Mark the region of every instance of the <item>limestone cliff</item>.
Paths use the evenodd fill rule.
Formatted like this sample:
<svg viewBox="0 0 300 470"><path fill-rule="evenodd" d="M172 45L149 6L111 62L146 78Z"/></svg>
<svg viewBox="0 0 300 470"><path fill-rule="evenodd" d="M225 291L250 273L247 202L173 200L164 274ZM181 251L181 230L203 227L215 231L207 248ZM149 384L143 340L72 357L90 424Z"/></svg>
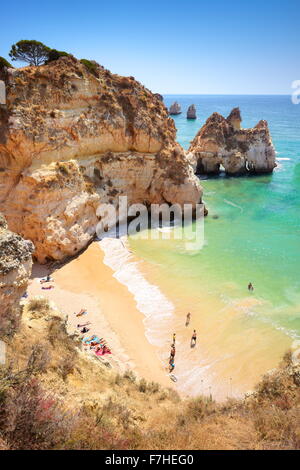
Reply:
<svg viewBox="0 0 300 470"><path fill-rule="evenodd" d="M187 112L187 119L195 119L197 118L196 113L196 108L194 104L193 104L189 106Z"/></svg>
<svg viewBox="0 0 300 470"><path fill-rule="evenodd" d="M5 220L0 214L0 337L11 334L15 329L18 323L20 308L19 302L27 287L28 279L31 273L33 247L32 243L24 240L18 235L9 231Z"/></svg>
<svg viewBox="0 0 300 470"><path fill-rule="evenodd" d="M179 103L178 102L174 102L170 107L169 112L170 115L176 115L181 114L181 107Z"/></svg>
<svg viewBox="0 0 300 470"><path fill-rule="evenodd" d="M128 203L197 203L201 198L201 189L186 158L184 151L175 141L176 132L174 124L159 96L153 94L133 78L114 75L100 66L89 67L72 57L64 57L48 65L18 69L8 69L2 78L6 85L7 105L0 109L0 210L6 215L10 229L33 241L36 249L35 255L41 263L49 259L61 259L82 249L94 235L97 222L96 210L100 202L109 202L117 205L118 196L128 195Z"/></svg>
<svg viewBox="0 0 300 470"><path fill-rule="evenodd" d="M213 113L207 120L205 124L200 130L193 140L189 149L189 157L195 169L196 173L217 174L220 170L220 166L223 166L227 174L234 175L248 173L271 173L276 166L275 159L275 150L271 138L267 122L261 120L254 128L246 129L240 129L241 118L239 108L234 108L226 119L218 113Z"/></svg>

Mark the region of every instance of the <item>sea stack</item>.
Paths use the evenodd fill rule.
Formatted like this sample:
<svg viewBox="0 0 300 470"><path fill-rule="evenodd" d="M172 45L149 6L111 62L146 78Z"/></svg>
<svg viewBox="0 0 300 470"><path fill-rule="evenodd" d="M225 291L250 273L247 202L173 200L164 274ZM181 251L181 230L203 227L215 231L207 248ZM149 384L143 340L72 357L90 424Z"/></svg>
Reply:
<svg viewBox="0 0 300 470"><path fill-rule="evenodd" d="M169 112L170 115L176 115L181 114L181 107L179 103L178 102L174 102L170 107Z"/></svg>
<svg viewBox="0 0 300 470"><path fill-rule="evenodd" d="M175 125L161 99L153 94L132 77L123 77L112 73L97 64L92 71L83 63L72 57L62 57L46 65L9 69L4 78L6 89L6 106L0 110L0 210L6 217L9 229L34 243L35 247L34 256L41 264L53 259L60 260L77 253L85 247L95 235L100 218L98 211L99 204L108 204L118 207L120 196L127 196L128 205L139 203L146 205L166 203L183 205L189 203L194 206L201 200L202 190L183 149L176 141Z"/></svg>
<svg viewBox="0 0 300 470"><path fill-rule="evenodd" d="M276 166L275 157L275 151L270 134L267 121L262 120L255 127L247 129L241 129L241 116L239 108L234 108L226 119L218 113L213 113L207 120L205 124L199 131L193 140L189 149L189 159L197 173L212 174L219 174L221 164L226 173L230 175L238 175L248 173L260 174L261 173L271 173Z"/></svg>
<svg viewBox="0 0 300 470"><path fill-rule="evenodd" d="M197 118L196 113L196 108L194 104L193 104L191 105L190 105L187 111L187 119L195 119Z"/></svg>

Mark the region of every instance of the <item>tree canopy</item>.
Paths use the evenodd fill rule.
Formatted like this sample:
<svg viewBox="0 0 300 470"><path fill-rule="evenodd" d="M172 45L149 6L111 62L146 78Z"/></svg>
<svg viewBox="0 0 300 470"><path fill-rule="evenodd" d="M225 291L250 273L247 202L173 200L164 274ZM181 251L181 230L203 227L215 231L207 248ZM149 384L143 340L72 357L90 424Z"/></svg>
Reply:
<svg viewBox="0 0 300 470"><path fill-rule="evenodd" d="M34 40L21 40L12 46L9 55L13 61L17 61L17 60L25 62L31 65L37 66L43 64L48 59L49 53L51 49L42 43L38 41Z"/></svg>

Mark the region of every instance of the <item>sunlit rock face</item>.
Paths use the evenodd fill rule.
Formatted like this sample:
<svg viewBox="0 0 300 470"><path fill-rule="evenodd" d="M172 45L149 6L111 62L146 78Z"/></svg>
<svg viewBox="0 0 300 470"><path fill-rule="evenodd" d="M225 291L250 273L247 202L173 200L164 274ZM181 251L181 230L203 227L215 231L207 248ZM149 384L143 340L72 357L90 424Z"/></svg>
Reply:
<svg viewBox="0 0 300 470"><path fill-rule="evenodd" d="M187 119L195 119L197 118L196 113L196 108L194 104L193 104L191 105L190 105L187 111Z"/></svg>
<svg viewBox="0 0 300 470"><path fill-rule="evenodd" d="M32 240L35 246L34 256L42 263L50 259L61 259L73 255L86 246L95 234L96 226L99 220L97 209L100 203L118 204L119 196L128 196L128 203L162 203L197 204L201 199L202 191L183 150L175 140L176 134L174 123L160 97L153 94L133 78L114 75L99 65L91 72L85 65L71 57L65 57L44 66L8 69L4 77L6 89L6 106L0 109L0 209L6 216L10 229L28 239Z"/></svg>
<svg viewBox="0 0 300 470"><path fill-rule="evenodd" d="M270 134L267 122L262 120L254 128L246 129L241 129L241 117L239 109L236 108L231 111L230 115L226 118L217 113L213 113L207 120L205 124L199 131L193 140L189 149L189 159L193 166L196 173L214 174L218 174L222 166L228 175L236 175L248 173L271 173L276 166L275 157L275 151Z"/></svg>
<svg viewBox="0 0 300 470"><path fill-rule="evenodd" d="M0 337L9 336L14 333L18 325L20 314L20 300L26 289L31 272L32 262L32 253L34 249L33 244L29 241L25 241L18 235L8 230L4 217L0 213Z"/></svg>
<svg viewBox="0 0 300 470"><path fill-rule="evenodd" d="M179 103L178 102L174 102L170 107L169 110L169 114L172 115L176 115L181 114L182 110L181 112L181 107Z"/></svg>

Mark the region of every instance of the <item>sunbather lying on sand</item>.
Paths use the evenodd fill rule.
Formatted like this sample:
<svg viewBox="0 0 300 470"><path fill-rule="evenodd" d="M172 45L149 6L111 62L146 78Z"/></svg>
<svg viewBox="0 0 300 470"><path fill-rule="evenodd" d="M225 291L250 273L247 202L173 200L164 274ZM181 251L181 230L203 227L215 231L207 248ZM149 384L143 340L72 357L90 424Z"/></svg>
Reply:
<svg viewBox="0 0 300 470"><path fill-rule="evenodd" d="M78 311L77 315L74 311L74 313L77 317L87 314L87 310L85 309L81 309L79 313Z"/></svg>
<svg viewBox="0 0 300 470"><path fill-rule="evenodd" d="M87 333L89 331L89 327L88 329L85 325L80 331L82 332L80 333Z"/></svg>
<svg viewBox="0 0 300 470"><path fill-rule="evenodd" d="M97 342L94 344L98 344L100 343L100 339L95 335L92 335L94 336L91 336L91 338L87 338L83 339L83 343L87 344L91 344L93 342Z"/></svg>
<svg viewBox="0 0 300 470"><path fill-rule="evenodd" d="M102 356L106 354L112 354L110 349L106 346L104 345L101 347L97 347L95 351L95 354L98 356Z"/></svg>
<svg viewBox="0 0 300 470"><path fill-rule="evenodd" d="M52 286L42 287L43 290L50 290L54 288L54 286L50 285Z"/></svg>
<svg viewBox="0 0 300 470"><path fill-rule="evenodd" d="M41 279L40 282L41 284L49 282L51 282L54 280L49 276L51 275L47 275L47 277Z"/></svg>
<svg viewBox="0 0 300 470"><path fill-rule="evenodd" d="M91 324L91 322L87 322L83 324L79 324L78 323L77 328L81 328L87 326Z"/></svg>

